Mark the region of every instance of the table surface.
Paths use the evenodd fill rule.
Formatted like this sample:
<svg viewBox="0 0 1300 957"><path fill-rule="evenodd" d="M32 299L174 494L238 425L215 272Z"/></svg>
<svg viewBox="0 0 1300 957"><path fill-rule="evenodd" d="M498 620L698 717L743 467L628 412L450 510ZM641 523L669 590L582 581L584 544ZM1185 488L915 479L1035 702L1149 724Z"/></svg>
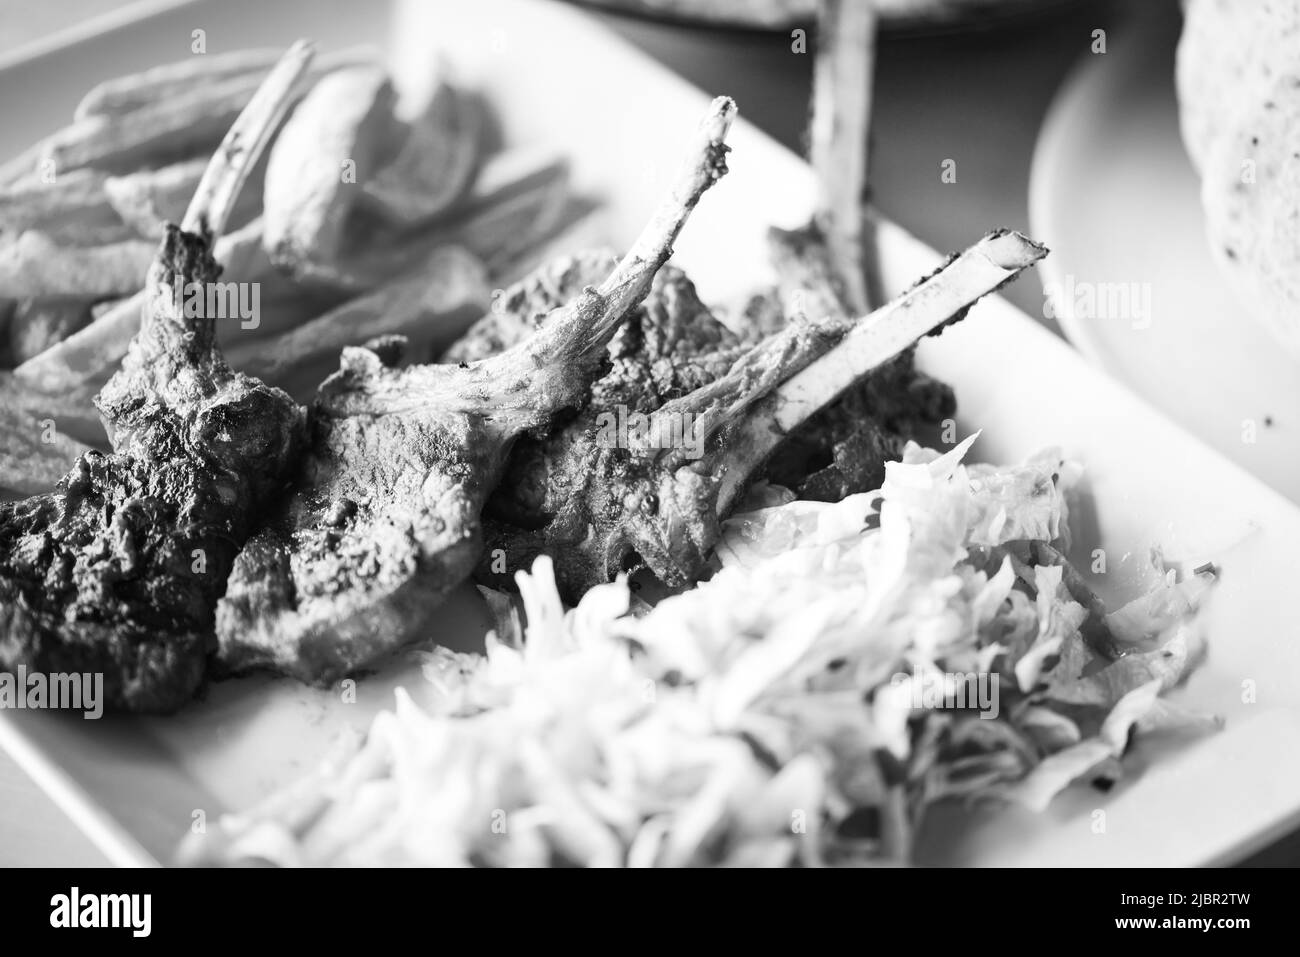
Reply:
<svg viewBox="0 0 1300 957"><path fill-rule="evenodd" d="M938 249L962 249L995 225L1028 231L1027 198L1030 163L1038 130L1053 96L1072 65L1087 51L1093 29L1114 27L1120 5L1100 0L1085 2L993 31L882 36L879 46L871 153L872 198L881 211ZM706 91L734 96L743 115L791 148L803 150L812 56L793 52L789 35L686 28L598 13L593 15ZM105 865L107 861L11 760L0 752L0 865ZM0 0L0 53L125 5L121 0L63 0L57 5L30 4L27 0ZM1005 292L1009 299L1049 327L1056 328L1044 315L1042 290L1036 274L1024 276ZM1296 862L1299 842L1294 837L1258 857L1258 863ZM946 159L956 161L956 183L944 183L940 172Z"/></svg>

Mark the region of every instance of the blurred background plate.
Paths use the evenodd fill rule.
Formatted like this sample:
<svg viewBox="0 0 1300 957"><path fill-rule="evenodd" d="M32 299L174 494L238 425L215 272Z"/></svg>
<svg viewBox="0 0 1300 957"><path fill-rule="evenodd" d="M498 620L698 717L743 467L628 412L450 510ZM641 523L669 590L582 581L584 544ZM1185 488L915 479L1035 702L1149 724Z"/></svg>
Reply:
<svg viewBox="0 0 1300 957"><path fill-rule="evenodd" d="M1030 182L1031 233L1053 250L1039 271L1065 335L1088 357L1205 442L1294 501L1300 503L1300 363L1288 356L1250 315L1213 262L1205 232L1198 180L1183 149L1174 88L1174 55L1182 18L1175 0L1132 5L1135 17L1109 34L1105 54L1087 54L1052 106L1035 151ZM1082 296L1108 287L1150 292L1150 316L1132 308L1121 315L1090 315ZM1195 476L1171 475L1171 481L1195 481ZM1072 315L1070 303L1084 306Z"/></svg>

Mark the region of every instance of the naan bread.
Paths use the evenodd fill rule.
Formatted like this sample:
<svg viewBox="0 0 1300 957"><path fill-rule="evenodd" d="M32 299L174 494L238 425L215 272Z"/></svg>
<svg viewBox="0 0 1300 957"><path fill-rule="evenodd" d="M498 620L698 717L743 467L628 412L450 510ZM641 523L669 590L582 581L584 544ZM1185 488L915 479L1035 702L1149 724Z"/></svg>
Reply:
<svg viewBox="0 0 1300 957"><path fill-rule="evenodd" d="M1300 176L1300 0L1189 0L1176 64L1182 133L1189 155L1202 176L1202 198L1213 255L1252 309L1286 347L1300 357Z"/></svg>

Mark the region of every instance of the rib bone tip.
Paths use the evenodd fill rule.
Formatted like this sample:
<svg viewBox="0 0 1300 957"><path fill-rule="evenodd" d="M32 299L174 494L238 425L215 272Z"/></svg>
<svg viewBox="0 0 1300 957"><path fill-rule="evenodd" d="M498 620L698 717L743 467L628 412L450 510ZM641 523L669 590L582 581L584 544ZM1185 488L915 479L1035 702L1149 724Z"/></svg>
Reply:
<svg viewBox="0 0 1300 957"><path fill-rule="evenodd" d="M1046 257L1050 251L1047 246L1032 239L1013 229L1006 229L993 232L986 239L987 248L986 255L999 267L1011 270L1019 270Z"/></svg>
<svg viewBox="0 0 1300 957"><path fill-rule="evenodd" d="M704 122L705 131L711 140L722 140L728 131L738 111L735 101L729 96L718 96L712 102Z"/></svg>

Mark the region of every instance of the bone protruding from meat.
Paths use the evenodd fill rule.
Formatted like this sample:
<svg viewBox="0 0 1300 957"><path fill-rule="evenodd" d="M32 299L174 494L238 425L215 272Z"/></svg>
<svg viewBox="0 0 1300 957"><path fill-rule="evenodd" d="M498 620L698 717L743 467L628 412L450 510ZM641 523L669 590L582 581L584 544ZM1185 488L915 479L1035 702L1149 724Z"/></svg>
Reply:
<svg viewBox="0 0 1300 957"><path fill-rule="evenodd" d="M1045 250L1015 234L993 234L891 304L855 323L833 317L816 322L797 320L735 357L725 373L662 405L649 415L649 427L614 441L599 429L592 409L513 468L528 481L510 501L499 501L493 520L510 524L510 528L491 527L492 545L504 549L507 568L517 568L543 551L556 555L562 589L572 598L624 571L646 566L669 588L687 587L706 573L721 530L720 523L772 453L819 410L914 344L918 337L963 314L969 306L1042 256Z"/></svg>
<svg viewBox="0 0 1300 957"><path fill-rule="evenodd" d="M651 415L650 428L630 445L641 450L672 448L671 433L689 412L698 440L710 440L721 427L737 420L748 407L837 343L852 325L842 286L820 227L815 223L798 230L769 229L768 251L778 276L778 292L788 321L781 329L765 337L736 360L725 375L679 399L671 401Z"/></svg>
<svg viewBox="0 0 1300 957"><path fill-rule="evenodd" d="M873 306L875 260L872 225L863 214L868 176L868 145L874 77L874 54L877 14L873 3L866 0L820 0L817 49L814 67L812 118L810 132L810 158L818 184L818 207L815 218L825 232L833 263L844 284L845 302L851 314L860 315Z"/></svg>
<svg viewBox="0 0 1300 957"><path fill-rule="evenodd" d="M112 454L84 453L54 491L0 506L0 668L26 667L40 672L92 671L103 675L103 706L118 711L172 711L189 700L203 680L213 637L215 606L237 551L269 498L283 487L290 462L296 462L303 437L300 408L284 393L230 370L216 344L212 317L186 314L172 290L214 282L220 271L211 254L212 235L223 228L243 180L291 102L291 91L312 57L310 47L299 44L282 59L228 133L202 180L185 219L188 230L169 227L148 274L142 320L120 368L96 398L113 444Z"/></svg>
<svg viewBox="0 0 1300 957"><path fill-rule="evenodd" d="M1046 248L1011 230L991 233L916 286L860 321L839 343L818 360L784 381L775 391L756 405L726 438L729 449L718 499L719 514L728 511L742 488L783 437L868 374L953 317L961 315L978 299L992 292L1047 254Z"/></svg>
<svg viewBox="0 0 1300 957"><path fill-rule="evenodd" d="M726 136L736 115L736 105L729 97L719 97L712 102L687 153L688 158L679 171L668 193L630 249L607 279L594 291L585 291L575 310L551 325L552 335L536 338L524 346L534 361L551 362L579 353L591 356L606 343L624 314L645 296L655 275L672 254L673 244L702 194L726 173ZM596 323L589 322L583 311L597 310L603 301L604 307Z"/></svg>
<svg viewBox="0 0 1300 957"><path fill-rule="evenodd" d="M306 41L299 41L291 46L262 83L225 136L219 150L201 178L181 224L183 230L198 234L208 233L215 237L221 235L241 189L258 158L269 144L292 102L292 94L314 57L314 46Z"/></svg>
<svg viewBox="0 0 1300 957"><path fill-rule="evenodd" d="M89 324L16 367L11 377L0 378L0 400L37 407L44 400L59 429L85 442L101 443L104 431L90 399L107 382L121 362L140 323L148 298L144 289L110 307ZM255 220L243 228L219 238L214 246L214 257L223 267L223 274L244 281L258 280L270 266L261 247L261 220ZM0 473L0 486L9 485L9 476ZM32 401L19 402L24 395Z"/></svg>
<svg viewBox="0 0 1300 957"><path fill-rule="evenodd" d="M655 275L671 254L673 244L703 193L726 173L726 136L737 111L731 98L721 97L713 101L687 151L687 159L636 241L599 287L587 289L547 320L544 334L534 336L503 353L464 368L442 365L404 369L401 384L390 384L385 377L369 384L362 404L394 412L439 403L450 409L490 416L506 434L544 424L556 411L577 401L586 387L590 371L603 360L605 348L623 316L645 296ZM359 400L350 393L340 396L344 413ZM565 369L568 375L538 374L538 369Z"/></svg>
<svg viewBox="0 0 1300 957"><path fill-rule="evenodd" d="M233 123L200 180L179 228L169 228L155 263L150 267L140 330L128 348L120 369L105 385L95 402L114 449L132 439L133 429L128 427L124 435L115 434L125 418L134 418L140 408L147 409L155 403L185 405L205 389L198 382L231 373L216 344L216 319L202 310L195 316L181 308L177 287L214 281L219 271L210 254L213 240L223 232L245 181L292 104L294 91L314 57L314 45L300 40L287 51Z"/></svg>
<svg viewBox="0 0 1300 957"><path fill-rule="evenodd" d="M548 235L569 198L567 163L553 151L522 148L488 158L470 190L443 221L401 243L362 251L335 267L328 281L305 288L274 270L263 244L264 224L260 217L217 239L213 252L225 280L262 283L263 320L254 334L231 322L221 328L234 367L259 374L273 364L270 381L305 399L335 364L339 347L396 331L412 337L411 358L418 360L422 341L434 345L454 334L483 290L477 279L462 305L452 305L452 297L435 295L429 304L435 308L383 316L375 312L395 297L414 304L407 279L427 265L469 264L466 255L451 260L443 250L457 245L486 260L491 280L511 279L558 247L559 238ZM102 444L105 430L90 401L120 363L138 326L146 299L143 290L98 313L88 325L19 365L12 376L0 376L0 400L15 408L44 410L35 421L52 418L61 432L87 443ZM311 315L347 319L357 314L365 316L366 330L334 329L324 339L288 334L299 322L291 315L314 302L321 303ZM10 470L22 457L0 458L0 488L31 489L33 477ZM583 232L567 229L571 249L594 240L599 217L587 216ZM275 285L301 291L290 310L276 304ZM338 302L342 288L363 293L352 304ZM232 218L237 222L251 190L246 183ZM66 446L66 468L74 462L76 445ZM437 319L437 328L419 326L425 316ZM478 268L458 270L468 278L478 277ZM252 342L258 336L269 337L263 345Z"/></svg>
<svg viewBox="0 0 1300 957"><path fill-rule="evenodd" d="M642 451L675 447L673 436L684 420L692 422L697 441L708 441L726 426L735 422L749 407L779 386L782 381L804 368L839 342L851 326L849 321L829 317L818 323L811 323L797 317L783 329L761 341L739 357L724 375L681 398L667 402L650 416L650 425L645 434L630 442L630 447Z"/></svg>
<svg viewBox="0 0 1300 957"><path fill-rule="evenodd" d="M155 169L140 170L121 176L107 176L103 183L103 195L117 215L139 235L154 239L161 236L165 222L178 222L186 209L208 164L208 158L200 156ZM238 226L259 215L261 200L261 183L249 180L239 195L239 200L231 221Z"/></svg>
<svg viewBox="0 0 1300 957"><path fill-rule="evenodd" d="M627 313L638 305L702 194L725 173L725 137L736 111L730 99L715 100L690 147L687 162L631 250L601 282L554 311L539 331L502 353L471 363L390 368L381 350L345 348L339 371L322 384L312 409L311 446L292 495L238 555L216 614L221 662L234 671L266 667L316 683L333 681L433 631L435 610L471 573L483 550L481 515L485 500L499 482L515 438L582 400L605 361L608 343Z"/></svg>
<svg viewBox="0 0 1300 957"><path fill-rule="evenodd" d="M774 227L769 230L767 240L769 259L777 275L777 292L785 317L800 315L811 321L819 321L825 318L845 318L865 312L856 312L846 303L837 269L832 263L828 243L821 228L814 223L799 229L787 230Z"/></svg>
<svg viewBox="0 0 1300 957"><path fill-rule="evenodd" d="M661 265L671 256L673 243L703 193L726 173L726 137L737 113L736 103L728 97L718 97L713 101L701 122L694 141L687 152L687 157L668 192L618 268L600 287L600 293L605 296L617 295L638 270L638 263L651 262Z"/></svg>

